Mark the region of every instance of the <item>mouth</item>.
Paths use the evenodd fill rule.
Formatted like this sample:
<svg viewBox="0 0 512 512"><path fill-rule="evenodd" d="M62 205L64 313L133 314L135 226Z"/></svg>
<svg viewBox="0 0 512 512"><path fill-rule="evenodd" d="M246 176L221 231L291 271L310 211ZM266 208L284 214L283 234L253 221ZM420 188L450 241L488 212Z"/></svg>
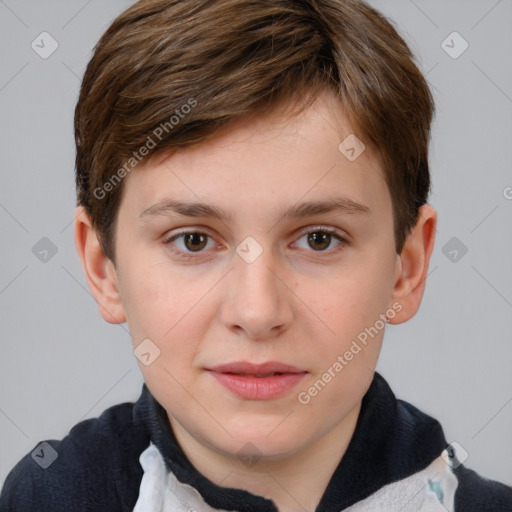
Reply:
<svg viewBox="0 0 512 512"><path fill-rule="evenodd" d="M215 366L207 369L213 371L223 373L229 373L241 375L250 375L254 376L258 375L265 376L270 376L274 374L287 374L302 373L306 371L298 367L278 362L271 361L263 363L255 363L240 361Z"/></svg>
<svg viewBox="0 0 512 512"><path fill-rule="evenodd" d="M286 374L281 372L261 373L253 374L249 373L245 373L227 372L222 372L225 373L235 375L245 376L264 377L269 377L277 375L281 375Z"/></svg>
<svg viewBox="0 0 512 512"><path fill-rule="evenodd" d="M308 372L300 368L278 362L268 362L261 364L257 364L246 362L235 362L206 369L224 389L239 398L247 400L269 400L277 398L286 394L300 382Z"/></svg>

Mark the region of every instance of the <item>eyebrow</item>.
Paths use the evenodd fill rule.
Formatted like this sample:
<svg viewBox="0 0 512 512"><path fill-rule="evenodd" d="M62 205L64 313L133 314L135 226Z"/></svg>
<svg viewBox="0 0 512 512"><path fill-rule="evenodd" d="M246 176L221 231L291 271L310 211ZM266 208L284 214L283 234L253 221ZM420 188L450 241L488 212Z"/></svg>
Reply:
<svg viewBox="0 0 512 512"><path fill-rule="evenodd" d="M338 197L327 200L319 201L304 202L282 209L279 213L280 220L295 219L330 213L355 214L370 214L371 212L368 206L356 202L348 198L342 197ZM225 210L214 205L196 202L191 203L174 200L164 200L147 208L141 212L139 218L149 217L174 213L184 216L191 217L210 217L228 223L232 223L234 218L233 212Z"/></svg>

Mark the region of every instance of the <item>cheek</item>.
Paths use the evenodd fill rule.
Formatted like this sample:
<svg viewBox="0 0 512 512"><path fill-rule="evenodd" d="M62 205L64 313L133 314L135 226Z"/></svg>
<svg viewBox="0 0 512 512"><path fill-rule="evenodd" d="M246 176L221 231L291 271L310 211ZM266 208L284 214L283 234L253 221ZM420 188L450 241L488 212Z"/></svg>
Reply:
<svg viewBox="0 0 512 512"><path fill-rule="evenodd" d="M203 336L215 311L210 291L219 278L209 275L197 275L189 269L183 268L177 271L166 261L161 260L152 264L140 265L134 256L127 263L124 274L126 278L122 283L121 291L134 346L149 337L160 349L163 361L168 365L178 360L189 359L193 356L197 344Z"/></svg>
<svg viewBox="0 0 512 512"><path fill-rule="evenodd" d="M303 389L308 397L314 397L314 407L337 411L334 415L349 411L365 393L371 382L381 348L386 324L379 315L385 315L389 298L389 287L381 283L377 285L371 280L368 271L362 275L354 271L350 278L340 278L331 284L325 294L317 296L318 305L322 305L320 317L329 330L319 321L314 334L317 341L315 348L314 370L313 374Z"/></svg>
<svg viewBox="0 0 512 512"><path fill-rule="evenodd" d="M343 370L336 373L337 377L329 392L325 394L323 400L335 400L339 393L343 394L343 388L353 390L360 387L364 388L368 382L376 365L386 325L381 316L387 313L391 291L391 281L385 278L389 273L389 264L377 258L360 258L359 263L344 268L334 277L324 282L324 287L311 287L307 302L313 311L318 312L319 321L310 315L314 323L312 336L317 340L315 344L315 369L321 374L333 366L339 356L343 356Z"/></svg>
<svg viewBox="0 0 512 512"><path fill-rule="evenodd" d="M120 282L120 290L134 344L141 337L162 339L165 335L170 333L180 317L182 318L191 300L193 292L190 287L184 286L183 279L178 275L170 275L168 266L162 263L144 264L143 261L147 261L132 254L130 258L125 261L122 270L123 278Z"/></svg>
<svg viewBox="0 0 512 512"><path fill-rule="evenodd" d="M378 266L362 263L360 268L351 268L349 275L341 275L329 281L328 286L323 288L323 293L309 294L311 304L316 304L321 312L321 317L337 337L345 338L356 335L358 331L374 323L381 313L385 313L391 293L390 283L382 278L386 271L382 268L382 273L378 272Z"/></svg>

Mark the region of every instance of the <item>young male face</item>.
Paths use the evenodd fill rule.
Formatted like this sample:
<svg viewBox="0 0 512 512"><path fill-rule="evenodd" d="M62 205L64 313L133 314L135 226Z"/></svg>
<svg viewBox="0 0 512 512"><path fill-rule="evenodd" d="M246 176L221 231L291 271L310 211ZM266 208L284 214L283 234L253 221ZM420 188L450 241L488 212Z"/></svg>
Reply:
<svg viewBox="0 0 512 512"><path fill-rule="evenodd" d="M113 323L127 320L135 347L148 338L161 353L150 365L139 364L149 389L166 410L177 437L190 451L204 449L221 456L237 458L242 453L270 460L290 458L330 438L352 432L362 398L371 382L384 335L383 319L387 312L391 323L400 323L414 315L420 302L434 237L435 212L427 205L401 256L395 253L391 200L379 161L370 145L352 162L337 147L352 132L334 95L326 91L301 116L285 119L275 114L238 123L207 142L150 163L127 176L116 229L116 269L101 253L84 214L77 219L77 242L88 280L105 319ZM228 371L267 374L274 370L286 373L283 377L228 376ZM213 369L234 362L271 365L260 369L242 368ZM339 209L307 209L304 205L338 201ZM184 231L199 234L189 239L179 234ZM302 212L305 216L283 215L285 211ZM170 203L182 203L180 215ZM212 211L226 214L222 219L211 215ZM293 367L276 369L274 362Z"/></svg>

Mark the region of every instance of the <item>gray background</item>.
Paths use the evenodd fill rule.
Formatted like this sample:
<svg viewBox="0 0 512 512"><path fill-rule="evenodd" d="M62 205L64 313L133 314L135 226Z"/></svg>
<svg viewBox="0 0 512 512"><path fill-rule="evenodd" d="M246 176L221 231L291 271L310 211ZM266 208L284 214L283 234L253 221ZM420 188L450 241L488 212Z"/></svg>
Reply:
<svg viewBox="0 0 512 512"><path fill-rule="evenodd" d="M434 90L438 111L434 127L431 161L434 186L431 202L439 212L437 240L421 311L408 324L388 327L378 370L387 378L396 394L440 420L449 441L458 441L470 455L466 464L486 476L512 484L512 345L511 341L512 296L512 199L512 144L512 0L376 0L371 3L393 18L415 53ZM1 147L0 225L2 244L0 274L0 309L2 332L0 364L0 485L15 463L44 439L62 439L79 420L97 416L112 404L137 400L143 382L126 327L104 323L89 292L75 250L72 225L74 205L74 154L72 116L82 75L94 44L115 16L131 4L129 0L0 0L1 65L0 69ZM48 31L60 46L48 59L42 59L30 46L42 31ZM456 60L446 53L441 43L456 30L470 45ZM48 237L58 250L43 261L31 250L42 237ZM461 40L448 41L454 52L461 48ZM461 243L469 250L463 256Z"/></svg>

